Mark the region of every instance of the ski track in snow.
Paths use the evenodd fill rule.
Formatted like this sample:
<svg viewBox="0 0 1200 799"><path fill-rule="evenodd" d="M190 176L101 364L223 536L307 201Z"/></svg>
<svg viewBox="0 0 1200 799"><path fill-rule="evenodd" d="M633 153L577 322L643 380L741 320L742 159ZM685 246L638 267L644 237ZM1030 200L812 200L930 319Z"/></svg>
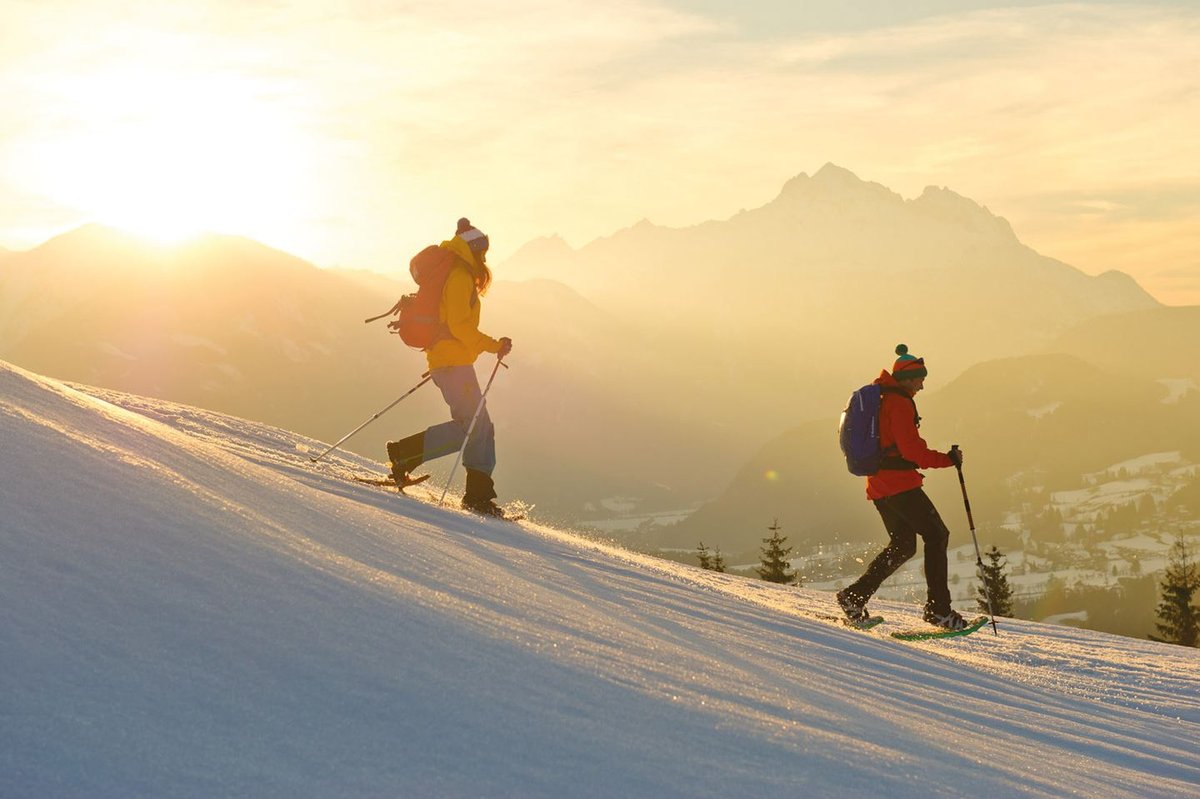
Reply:
<svg viewBox="0 0 1200 799"><path fill-rule="evenodd" d="M886 631L919 624L919 609L898 603L871 603L889 622L868 633L818 619L833 610L832 595L713 573L637 554L544 525L485 520L433 504L441 488L416 487L407 498L348 479L382 471L382 465L340 451L310 464L328 445L281 430L190 407L48 380L0 363L0 796L744 796L768 790L815 797L1037 796L1200 797L1200 652L1071 628L1001 618L999 630L946 641L898 643Z"/></svg>

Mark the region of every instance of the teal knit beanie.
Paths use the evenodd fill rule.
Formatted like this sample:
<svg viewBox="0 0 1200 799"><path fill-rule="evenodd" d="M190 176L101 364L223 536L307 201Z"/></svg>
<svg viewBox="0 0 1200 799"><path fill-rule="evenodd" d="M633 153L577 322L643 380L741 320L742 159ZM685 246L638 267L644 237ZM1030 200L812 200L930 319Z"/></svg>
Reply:
<svg viewBox="0 0 1200 799"><path fill-rule="evenodd" d="M924 363L923 358L919 358L908 353L908 347L903 343L894 348L898 357L893 366L892 375L897 380L915 379L926 377L928 373Z"/></svg>

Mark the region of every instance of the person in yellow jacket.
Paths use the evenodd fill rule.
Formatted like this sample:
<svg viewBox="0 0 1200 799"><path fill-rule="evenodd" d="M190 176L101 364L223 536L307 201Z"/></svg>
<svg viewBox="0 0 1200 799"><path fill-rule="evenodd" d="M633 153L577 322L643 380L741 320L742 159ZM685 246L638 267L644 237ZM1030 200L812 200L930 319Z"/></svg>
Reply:
<svg viewBox="0 0 1200 799"><path fill-rule="evenodd" d="M392 475L398 487L412 483L409 473L423 462L459 451L483 395L473 365L482 352L494 353L502 360L512 349L512 340L506 337L494 338L480 331L481 300L493 278L485 261L490 240L465 218L458 220L456 235L439 246L454 254L455 261L444 283L439 309L439 319L444 329L441 337L425 351L433 382L439 387L451 413L451 421L432 426L420 433L386 444ZM467 478L462 507L481 514L502 516L503 512L495 503L496 494L492 474L496 464L494 427L484 403L462 456Z"/></svg>

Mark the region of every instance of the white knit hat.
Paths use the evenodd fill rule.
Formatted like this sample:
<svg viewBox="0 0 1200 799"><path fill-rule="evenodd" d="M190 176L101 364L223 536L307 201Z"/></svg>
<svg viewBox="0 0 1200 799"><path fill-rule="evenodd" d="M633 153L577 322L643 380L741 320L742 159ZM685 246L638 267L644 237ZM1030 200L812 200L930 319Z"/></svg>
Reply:
<svg viewBox="0 0 1200 799"><path fill-rule="evenodd" d="M487 250L489 246L489 242L488 237L472 225L468 219L464 217L459 219L457 227L457 236L465 241L473 252L482 252Z"/></svg>

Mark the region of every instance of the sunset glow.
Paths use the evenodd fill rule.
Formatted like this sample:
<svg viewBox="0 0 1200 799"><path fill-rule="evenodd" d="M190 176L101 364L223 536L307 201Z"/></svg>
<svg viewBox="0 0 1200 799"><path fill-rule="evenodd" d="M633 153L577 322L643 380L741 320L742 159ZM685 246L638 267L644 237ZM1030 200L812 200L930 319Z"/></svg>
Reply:
<svg viewBox="0 0 1200 799"><path fill-rule="evenodd" d="M66 80L56 86L63 101L80 116L77 125L66 127L57 135L27 143L21 157L21 178L56 204L76 210L82 217L119 227L162 242L175 241L206 230L288 239L301 224L313 188L306 183L313 163L304 137L277 107L261 101L265 87L232 75L154 73L148 65L130 66Z"/></svg>
<svg viewBox="0 0 1200 799"><path fill-rule="evenodd" d="M351 7L318 1L274 7L217 0L195 6L126 7L74 2L8 5L0 77L8 123L0 135L0 206L6 210L0 245L20 249L83 220L102 220L165 237L200 228L250 235L317 263L387 269L464 214L487 224L498 263L531 239L558 233L575 247L646 219L676 228L722 218L769 201L787 179L832 161L912 198L929 185L950 187L1010 221L1022 242L1091 274L1123 269L1165 303L1200 302L1200 157L1191 133L1200 125L1200 12L1191 2L1004 5L982 1L863 4L816 3L790 10L766 3L623 1L617 14L577 0L551 4L519 0L501 10L469 0L455 0L446 9Z"/></svg>

